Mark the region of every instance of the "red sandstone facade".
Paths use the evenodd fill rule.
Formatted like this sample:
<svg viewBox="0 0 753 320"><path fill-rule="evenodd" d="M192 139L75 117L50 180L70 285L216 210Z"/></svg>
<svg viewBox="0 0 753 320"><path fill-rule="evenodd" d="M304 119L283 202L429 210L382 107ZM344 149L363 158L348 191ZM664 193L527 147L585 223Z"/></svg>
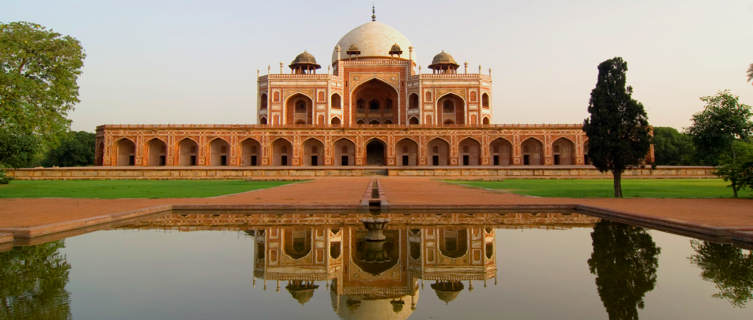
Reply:
<svg viewBox="0 0 753 320"><path fill-rule="evenodd" d="M301 53L289 66L291 73L283 73L283 63L278 74L259 75L257 86L257 125L102 125L97 128L96 164L106 166L442 166L580 165L587 163L586 147L587 139L580 125L492 125L492 74L469 73L467 62L459 72L460 65L444 51L436 55L430 65L431 74L421 74L421 67L413 60L414 50L407 38L389 26L373 21L351 30L336 45L327 74L316 74L321 67L308 52Z"/></svg>

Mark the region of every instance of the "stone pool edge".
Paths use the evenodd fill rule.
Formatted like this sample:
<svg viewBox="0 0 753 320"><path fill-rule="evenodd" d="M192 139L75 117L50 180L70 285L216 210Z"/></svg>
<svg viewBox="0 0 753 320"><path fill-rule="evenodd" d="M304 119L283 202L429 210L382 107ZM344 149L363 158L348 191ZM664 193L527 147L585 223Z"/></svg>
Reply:
<svg viewBox="0 0 753 320"><path fill-rule="evenodd" d="M717 227L701 224L696 224L678 220L649 217L638 214L579 204L565 204L539 205L531 204L529 205L394 205L383 206L382 210L460 210L464 211L483 210L548 211L569 211L626 223L634 224L659 230L692 237L729 242L753 248L753 230L748 228L730 227ZM0 228L0 248L17 244L31 243L35 239L68 232L100 226L169 211L194 210L253 210L257 211L278 210L292 211L309 210L347 210L352 211L365 210L364 205L271 205L243 204L167 204L85 218L28 227Z"/></svg>

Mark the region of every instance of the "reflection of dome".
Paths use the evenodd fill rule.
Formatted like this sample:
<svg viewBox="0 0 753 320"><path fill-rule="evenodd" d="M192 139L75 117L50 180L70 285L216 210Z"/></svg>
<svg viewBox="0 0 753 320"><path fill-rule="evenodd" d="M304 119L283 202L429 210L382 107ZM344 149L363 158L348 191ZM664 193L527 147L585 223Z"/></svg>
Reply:
<svg viewBox="0 0 753 320"><path fill-rule="evenodd" d="M296 300L302 305L306 303L313 297L314 291L319 286L310 282L292 281L285 287L290 293L292 297Z"/></svg>
<svg viewBox="0 0 753 320"><path fill-rule="evenodd" d="M344 52L353 46L357 47L360 52L359 57L388 57L393 45L397 45L400 48L408 48L412 46L411 42L401 33L397 30L385 24L375 21L370 21L353 29L342 37L338 42L335 48L340 47L342 51L340 56L344 59L348 59L348 55ZM337 48L332 53L332 62L337 61ZM395 54L401 58L408 59L408 53Z"/></svg>
<svg viewBox="0 0 753 320"><path fill-rule="evenodd" d="M361 320L378 319L382 319L386 320L393 319L408 319L413 311L411 303L417 303L419 296L419 290L416 290L414 296L407 295L393 298L369 299L358 300L358 297L340 296L332 295L332 299L339 299L339 308L334 309L341 319L357 319ZM333 300L333 307L337 304Z"/></svg>
<svg viewBox="0 0 753 320"><path fill-rule="evenodd" d="M457 281L441 281L430 285L432 289L434 289L436 294L439 299L443 301L447 304L457 298L460 292L463 290L464 286L461 282Z"/></svg>

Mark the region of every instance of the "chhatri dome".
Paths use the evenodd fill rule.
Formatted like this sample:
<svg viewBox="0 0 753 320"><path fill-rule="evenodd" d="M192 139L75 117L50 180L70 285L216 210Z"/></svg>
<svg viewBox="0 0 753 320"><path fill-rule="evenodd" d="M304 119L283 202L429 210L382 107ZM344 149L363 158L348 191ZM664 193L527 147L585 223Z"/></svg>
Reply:
<svg viewBox="0 0 753 320"><path fill-rule="evenodd" d="M390 26L377 21L370 21L353 29L343 36L338 42L333 51L332 58L333 63L337 61L337 57L338 48L340 48L340 55L341 59L345 59L361 57L397 57L405 59L409 58L408 48L412 47L411 42L402 33ZM346 54L352 48L357 48L360 54ZM402 48L403 51L398 54L396 49Z"/></svg>

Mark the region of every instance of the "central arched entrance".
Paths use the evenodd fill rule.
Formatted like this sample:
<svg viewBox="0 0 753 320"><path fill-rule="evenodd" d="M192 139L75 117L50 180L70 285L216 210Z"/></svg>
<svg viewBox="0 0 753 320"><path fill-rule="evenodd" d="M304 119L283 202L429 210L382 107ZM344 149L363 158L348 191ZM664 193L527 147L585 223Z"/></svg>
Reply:
<svg viewBox="0 0 753 320"><path fill-rule="evenodd" d="M387 124L398 123L398 96L395 89L383 81L377 79L373 79L364 83L357 87L352 96L351 107L351 123L378 124Z"/></svg>
<svg viewBox="0 0 753 320"><path fill-rule="evenodd" d="M385 143L378 139L372 139L367 143L366 148L366 164L372 166L383 166L386 164L385 157L386 152L386 147Z"/></svg>

